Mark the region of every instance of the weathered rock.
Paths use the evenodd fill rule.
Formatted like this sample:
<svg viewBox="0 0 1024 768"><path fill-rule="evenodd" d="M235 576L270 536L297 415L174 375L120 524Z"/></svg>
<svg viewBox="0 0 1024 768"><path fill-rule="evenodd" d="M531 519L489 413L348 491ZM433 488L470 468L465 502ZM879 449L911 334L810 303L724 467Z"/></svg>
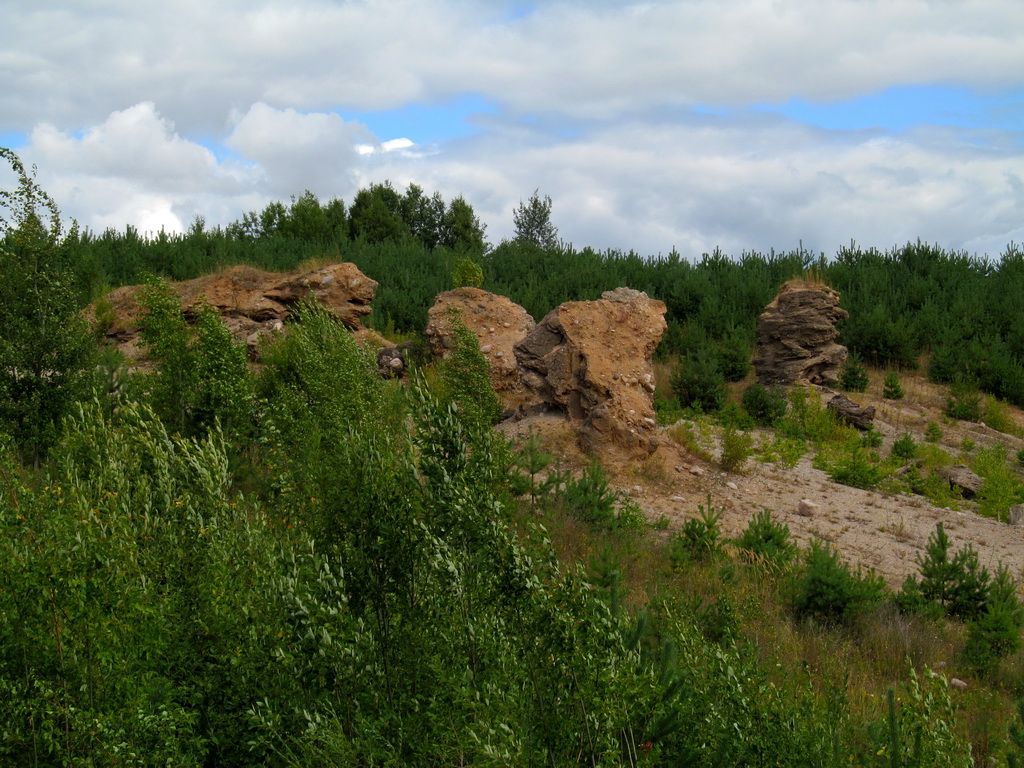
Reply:
<svg viewBox="0 0 1024 768"><path fill-rule="evenodd" d="M1008 513L1008 523L1013 526L1024 526L1024 504L1021 504L1010 507Z"/></svg>
<svg viewBox="0 0 1024 768"><path fill-rule="evenodd" d="M812 517L820 510L820 505L807 499L801 499L798 503L797 513L803 516Z"/></svg>
<svg viewBox="0 0 1024 768"><path fill-rule="evenodd" d="M798 383L829 384L837 381L847 357L847 349L834 341L839 336L835 326L838 321L847 317L848 313L839 306L839 292L821 284L795 279L784 284L776 297L759 317L757 326L758 352L753 362L760 382L765 386Z"/></svg>
<svg viewBox="0 0 1024 768"><path fill-rule="evenodd" d="M851 400L847 395L840 393L828 400L826 407L837 414L840 419L860 430L867 430L873 423L875 412L875 406L863 406Z"/></svg>
<svg viewBox="0 0 1024 768"><path fill-rule="evenodd" d="M250 357L256 358L261 340L281 331L297 303L305 298L317 301L350 328L361 329L361 317L369 314L377 283L367 277L352 263L340 263L297 274L272 273L245 266L237 266L226 271L170 285L181 298L182 310L187 317L194 317L200 305L205 304L219 312L236 340L247 345ZM102 299L102 312L95 303L86 314L90 320L102 315L103 334L132 360L144 356L139 347L139 320L143 311L139 298L145 286L135 285L117 288Z"/></svg>
<svg viewBox="0 0 1024 768"><path fill-rule="evenodd" d="M965 498L973 498L980 490L984 480L964 465L959 464L951 466L935 468L935 473L947 480L952 488L959 490Z"/></svg>
<svg viewBox="0 0 1024 768"><path fill-rule="evenodd" d="M959 690L967 690L968 684L964 681L956 677L950 679L949 683L952 688Z"/></svg>
<svg viewBox="0 0 1024 768"><path fill-rule="evenodd" d="M531 398L523 386L513 350L514 345L534 329L536 323L524 308L508 299L474 287L463 287L437 295L434 306L428 311L428 323L424 334L435 356L446 357L452 344L450 313L455 310L464 325L477 336L482 351L490 364L490 376L492 385L504 404L513 408L530 404Z"/></svg>
<svg viewBox="0 0 1024 768"><path fill-rule="evenodd" d="M426 363L430 356L430 351L422 342L406 341L394 346L386 345L379 348L377 355L377 364L380 375L385 378L396 378L404 376L408 371L411 364L422 365Z"/></svg>
<svg viewBox="0 0 1024 768"><path fill-rule="evenodd" d="M642 292L622 288L607 293L598 301L567 302L550 312L513 350L523 372L523 382L542 402L561 409L579 425L582 439L591 448L613 445L638 454L648 454L656 448L652 395L654 382L651 357L666 328L664 303L649 298Z"/></svg>

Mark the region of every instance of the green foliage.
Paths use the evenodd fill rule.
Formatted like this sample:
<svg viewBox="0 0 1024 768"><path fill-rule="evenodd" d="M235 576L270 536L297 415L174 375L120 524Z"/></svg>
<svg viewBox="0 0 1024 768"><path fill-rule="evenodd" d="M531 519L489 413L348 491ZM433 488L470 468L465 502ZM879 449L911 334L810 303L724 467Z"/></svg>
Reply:
<svg viewBox="0 0 1024 768"><path fill-rule="evenodd" d="M886 375L883 382L883 397L887 399L898 400L904 398L904 392L899 380L899 377L896 371L889 371Z"/></svg>
<svg viewBox="0 0 1024 768"><path fill-rule="evenodd" d="M144 311L139 321L142 340L158 372L149 381L154 406L163 419L176 431L191 434L201 428L208 428L218 419L230 434L245 427L253 408L253 383L248 370L245 348L235 342L219 314L207 305L200 305L194 328L189 327L181 308L179 297L166 282L153 279L139 297Z"/></svg>
<svg viewBox="0 0 1024 768"><path fill-rule="evenodd" d="M904 460L910 460L916 457L918 450L917 444L909 433L905 433L894 441L891 450L891 455L896 458Z"/></svg>
<svg viewBox="0 0 1024 768"><path fill-rule="evenodd" d="M839 383L840 388L846 391L853 392L865 392L869 383L867 372L859 356L855 353L850 353L841 372Z"/></svg>
<svg viewBox="0 0 1024 768"><path fill-rule="evenodd" d="M710 413L718 411L725 403L727 395L725 380L714 359L703 357L682 357L678 362L671 375L670 384L673 393L681 407L695 409L701 412Z"/></svg>
<svg viewBox="0 0 1024 768"><path fill-rule="evenodd" d="M989 588L984 610L980 615L969 623L967 640L963 653L966 662L980 674L991 674L995 669L999 660L1021 648L1021 630L1024 625L1024 608L1021 604L1017 592L1017 587L1008 569L1001 563Z"/></svg>
<svg viewBox="0 0 1024 768"><path fill-rule="evenodd" d="M452 282L456 288L465 286L480 287L484 280L484 274L482 268L477 264L469 256L465 256L458 259L452 271Z"/></svg>
<svg viewBox="0 0 1024 768"><path fill-rule="evenodd" d="M852 571L832 546L815 539L807 551L803 570L796 578L793 607L798 617L810 617L827 624L846 622L860 612L881 602L885 590L883 580L873 572Z"/></svg>
<svg viewBox="0 0 1024 768"><path fill-rule="evenodd" d="M671 557L674 563L681 565L691 561L701 561L717 556L721 551L721 530L720 526L721 512L712 505L710 493L706 505L698 505L698 515L686 521L677 535L673 538L671 548Z"/></svg>
<svg viewBox="0 0 1024 768"><path fill-rule="evenodd" d="M925 668L924 683L911 665L905 692L898 706L893 688L886 691L887 715L884 725L870 729L873 743L872 752L859 754L858 764L891 768L918 766L941 766L945 768L969 768L974 765L970 747L956 732L955 725L957 711L950 696L949 684L944 677Z"/></svg>
<svg viewBox="0 0 1024 768"><path fill-rule="evenodd" d="M18 177L15 190L0 190L0 296L5 315L5 330L0 339L0 430L15 438L23 455L38 463L57 438L61 421L85 395L95 350L87 324L78 315L79 308L71 265L67 264L66 243L77 236L77 226L65 234L57 204L36 182L34 171L29 173L15 153L0 146L0 154Z"/></svg>
<svg viewBox="0 0 1024 768"><path fill-rule="evenodd" d="M788 406L784 394L777 388L767 388L758 382L754 382L744 392L742 399L743 407L759 426L766 427L773 427L785 414Z"/></svg>
<svg viewBox="0 0 1024 768"><path fill-rule="evenodd" d="M943 434L941 429L937 422L931 421L926 425L925 438L928 442L935 443L941 441Z"/></svg>
<svg viewBox="0 0 1024 768"><path fill-rule="evenodd" d="M990 589L990 573L980 565L977 554L971 545L951 555L949 536L940 521L929 538L924 555L919 555L916 561L921 578L910 577L904 585L902 601L903 607L918 608L925 604L936 604L948 616L963 619L975 619L985 611Z"/></svg>
<svg viewBox="0 0 1024 768"><path fill-rule="evenodd" d="M737 546L755 556L757 561L783 567L788 566L796 555L797 548L790 536L790 531L787 525L773 520L770 510L766 509L754 515L737 541Z"/></svg>
<svg viewBox="0 0 1024 768"><path fill-rule="evenodd" d="M803 387L793 386L789 394L789 407L785 416L777 422L776 427L783 435L794 439L807 440L820 444L843 443L858 434L854 428L840 423L833 411L824 406L820 396L817 392Z"/></svg>
<svg viewBox="0 0 1024 768"><path fill-rule="evenodd" d="M459 409L467 423L482 428L488 428L497 423L501 416L502 406L490 382L490 365L480 349L480 343L475 334L467 328L461 319L456 308L450 308L448 321L452 337L452 346L446 359L442 360L438 367L438 373L443 399L450 401Z"/></svg>
<svg viewBox="0 0 1024 768"><path fill-rule="evenodd" d="M722 448L720 462L721 468L727 472L742 472L747 461L753 453L754 438L749 433L737 430L731 426L724 429L722 435Z"/></svg>
<svg viewBox="0 0 1024 768"><path fill-rule="evenodd" d="M794 468L807 451L807 445L805 441L780 435L773 435L768 439L764 439L758 447L759 461L778 463L788 469Z"/></svg>
<svg viewBox="0 0 1024 768"><path fill-rule="evenodd" d="M814 459L814 466L825 471L833 482L864 489L871 489L878 485L885 476L885 470L877 463L875 455L858 440L852 440L839 447L820 451Z"/></svg>
<svg viewBox="0 0 1024 768"><path fill-rule="evenodd" d="M979 421L981 416L981 396L975 383L969 379L958 377L950 387L950 394L943 408L943 413L950 418L975 422Z"/></svg>
<svg viewBox="0 0 1024 768"><path fill-rule="evenodd" d="M546 251L555 249L559 247L558 231L551 221L552 200L549 196L545 195L542 201L539 195L539 191L535 190L526 204L521 201L519 205L513 212L513 221L515 228L514 240L519 243L531 245L539 249Z"/></svg>
<svg viewBox="0 0 1024 768"><path fill-rule="evenodd" d="M1002 521L1007 518L1009 508L1024 501L1024 491L1018 474L1010 464L1006 449L997 444L987 448L979 449L973 458L972 467L983 481L978 493L978 513Z"/></svg>

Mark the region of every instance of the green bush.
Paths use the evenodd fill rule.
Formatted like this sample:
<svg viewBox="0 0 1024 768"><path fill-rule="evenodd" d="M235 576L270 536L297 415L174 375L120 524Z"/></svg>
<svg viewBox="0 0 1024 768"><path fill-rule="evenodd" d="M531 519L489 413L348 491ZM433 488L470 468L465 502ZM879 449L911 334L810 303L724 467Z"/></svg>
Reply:
<svg viewBox="0 0 1024 768"><path fill-rule="evenodd" d="M721 468L727 472L741 472L747 461L753 452L753 437L748 433L737 430L730 426L724 429L722 435L722 449L720 463Z"/></svg>
<svg viewBox="0 0 1024 768"><path fill-rule="evenodd" d="M931 421L926 425L925 438L928 442L935 443L941 441L943 434L941 429L937 422Z"/></svg>
<svg viewBox="0 0 1024 768"><path fill-rule="evenodd" d="M681 407L695 409L705 413L717 412L725 403L727 394L724 377L720 371L716 360L709 357L686 356L680 359L670 377L670 385L673 393Z"/></svg>
<svg viewBox="0 0 1024 768"><path fill-rule="evenodd" d="M767 388L758 382L754 382L744 392L742 399L742 405L747 412L754 420L757 425L764 427L771 427L786 414L787 402L783 393L777 388Z"/></svg>
<svg viewBox="0 0 1024 768"><path fill-rule="evenodd" d="M868 386L869 381L867 372L859 356L855 353L850 353L840 375L839 384L840 388L846 391L853 392L865 392Z"/></svg>
<svg viewBox="0 0 1024 768"><path fill-rule="evenodd" d="M1004 565L1000 565L989 589L984 611L969 623L967 640L963 652L965 661L980 674L992 674L999 660L1018 650L1021 646L1021 630L1024 625L1024 608L1021 604L1017 592L1017 588L1009 571Z"/></svg>
<svg viewBox="0 0 1024 768"><path fill-rule="evenodd" d="M899 459L908 460L915 458L917 454L918 447L912 436L908 433L905 433L893 442L891 453L892 456Z"/></svg>
<svg viewBox="0 0 1024 768"><path fill-rule="evenodd" d="M974 422L980 421L981 415L981 395L974 380L961 377L955 380L950 388L950 393L943 408L943 413L949 418Z"/></svg>
<svg viewBox="0 0 1024 768"><path fill-rule="evenodd" d="M885 593L884 581L872 571L865 573L859 569L854 572L841 558L837 550L830 545L817 540L807 550L803 571L797 575L794 599L794 610L799 617L811 617L828 624L842 623L852 619L858 613L880 603Z"/></svg>
<svg viewBox="0 0 1024 768"><path fill-rule="evenodd" d="M480 349L480 343L475 334L466 327L459 316L457 308L452 307L449 313L449 323L453 344L448 356L438 365L438 375L441 385L442 399L452 402L461 413L468 424L481 429L493 427L500 419L503 409L490 381L490 365Z"/></svg>
<svg viewBox="0 0 1024 768"><path fill-rule="evenodd" d="M681 565L692 560L700 561L716 556L721 552L721 530L720 526L721 512L713 506L710 494L705 505L698 505L698 516L687 521L673 539L670 548L671 557L674 563Z"/></svg>
<svg viewBox="0 0 1024 768"><path fill-rule="evenodd" d="M949 536L940 521L929 538L924 555L919 555L916 561L921 580L910 576L903 586L901 604L907 607L919 608L928 603L936 605L948 616L966 620L976 618L984 612L989 595L990 575L986 569L980 565L977 554L971 545L951 555Z"/></svg>
<svg viewBox="0 0 1024 768"><path fill-rule="evenodd" d="M579 478L571 478L566 481L564 492L564 498L570 512L581 520L592 524L610 526L615 521L615 512L618 495L611 487L606 474L597 458L593 456Z"/></svg>
<svg viewBox="0 0 1024 768"><path fill-rule="evenodd" d="M777 566L787 566L793 559L796 553L796 544L791 540L789 526L772 519L771 511L766 509L752 517L746 528L736 542L739 548L750 553L759 559Z"/></svg>
<svg viewBox="0 0 1024 768"><path fill-rule="evenodd" d="M897 400L904 398L904 392L900 383L898 375L894 370L887 373L883 382L883 398Z"/></svg>

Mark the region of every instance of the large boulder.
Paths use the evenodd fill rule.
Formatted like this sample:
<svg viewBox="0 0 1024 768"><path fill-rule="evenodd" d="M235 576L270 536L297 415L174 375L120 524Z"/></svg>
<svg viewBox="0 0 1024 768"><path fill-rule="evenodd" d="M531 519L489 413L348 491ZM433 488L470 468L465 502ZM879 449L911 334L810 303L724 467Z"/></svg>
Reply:
<svg viewBox="0 0 1024 768"><path fill-rule="evenodd" d="M481 351L489 362L491 383L505 406L513 409L527 404L530 398L522 384L514 349L515 344L533 330L536 324L532 316L522 307L507 298L473 287L462 287L438 295L428 314L428 322L424 334L433 353L439 357L446 358L453 344L452 331L452 317L458 317L465 326L477 336Z"/></svg>
<svg viewBox="0 0 1024 768"><path fill-rule="evenodd" d="M515 345L515 354L523 373L523 383L545 403L563 410L571 420L579 424L582 440L593 450L613 445L637 454L648 454L657 447L655 414L652 408L654 385L651 357L666 328L664 303L647 297L644 293L625 288L603 293L601 300L564 303L547 315L526 338Z"/></svg>
<svg viewBox="0 0 1024 768"><path fill-rule="evenodd" d="M280 331L298 303L304 299L315 300L352 330L362 329L361 318L371 312L371 304L378 284L362 273L353 263L339 263L296 274L273 273L246 266L237 266L222 272L170 285L181 298L182 311L188 317L194 317L201 304L206 304L220 313L235 339L248 345L251 356L255 356L261 339ZM139 320L142 314L140 299L144 286L119 287L89 308L90 319L99 321L104 336L122 349L129 358L136 359L142 356L139 346Z"/></svg>
<svg viewBox="0 0 1024 768"><path fill-rule="evenodd" d="M837 383L848 353L845 347L836 343L837 336L836 323L849 315L839 304L839 293L823 284L795 278L784 284L776 297L759 317L757 326L758 352L753 362L760 382L765 386L804 383L827 385Z"/></svg>

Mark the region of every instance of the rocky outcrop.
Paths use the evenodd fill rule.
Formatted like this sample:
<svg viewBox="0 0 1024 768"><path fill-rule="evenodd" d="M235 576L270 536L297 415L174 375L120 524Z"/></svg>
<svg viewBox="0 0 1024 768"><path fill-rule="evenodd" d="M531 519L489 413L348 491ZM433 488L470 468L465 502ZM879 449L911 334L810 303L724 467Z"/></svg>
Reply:
<svg viewBox="0 0 1024 768"><path fill-rule="evenodd" d="M547 315L526 338L515 345L515 354L523 373L523 383L544 403L562 409L571 420L579 424L582 440L591 448L614 445L637 454L648 454L656 448L655 429L656 423L652 403L654 384L651 357L666 328L664 302L648 299L646 294L625 288L603 293L602 300L564 303Z"/></svg>
<svg viewBox="0 0 1024 768"><path fill-rule="evenodd" d="M970 499L975 497L982 487L983 479L963 464L937 467L934 473L947 480L951 488L960 492L964 498Z"/></svg>
<svg viewBox="0 0 1024 768"><path fill-rule="evenodd" d="M875 406L863 406L851 400L846 394L838 393L827 401L826 407L835 413L841 421L863 431L872 426L875 415Z"/></svg>
<svg viewBox="0 0 1024 768"><path fill-rule="evenodd" d="M508 299L474 287L462 287L438 295L433 306L428 312L428 322L424 335L433 353L441 358L446 357L452 345L452 312L454 311L463 324L478 337L481 351L489 362L492 386L506 407L515 408L528 404L530 397L522 383L514 351L515 344L526 337L537 324L524 308Z"/></svg>
<svg viewBox="0 0 1024 768"><path fill-rule="evenodd" d="M757 326L758 352L753 362L759 379L764 386L804 383L827 385L837 382L847 356L847 349L836 343L838 332L835 327L837 322L847 317L848 313L839 306L839 293L823 284L796 279L784 284L776 297L759 317Z"/></svg>
<svg viewBox="0 0 1024 768"><path fill-rule="evenodd" d="M371 304L378 284L362 273L353 263L340 263L297 274L272 273L245 266L237 266L226 271L171 285L181 298L182 309L186 316L193 316L203 302L218 311L236 340L247 344L251 357L255 358L261 339L280 331L298 303L306 298L317 301L349 328L360 329L362 318L371 312ZM130 359L142 357L138 344L139 320L143 310L139 300L145 286L127 286L114 290L91 308L92 319L99 319L105 336L120 347Z"/></svg>

